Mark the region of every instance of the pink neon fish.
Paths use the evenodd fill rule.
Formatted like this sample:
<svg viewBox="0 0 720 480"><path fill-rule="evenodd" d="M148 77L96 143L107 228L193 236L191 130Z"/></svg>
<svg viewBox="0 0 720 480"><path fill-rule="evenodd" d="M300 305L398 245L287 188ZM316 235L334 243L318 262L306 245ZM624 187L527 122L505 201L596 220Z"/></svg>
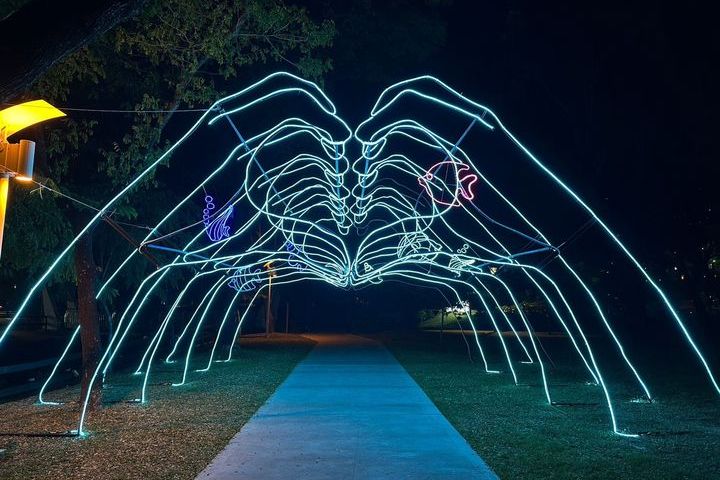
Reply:
<svg viewBox="0 0 720 480"><path fill-rule="evenodd" d="M461 197L471 201L475 198L472 189L478 178L475 174L471 173L470 167L466 164L450 160L446 160L435 164L427 170L423 176L418 177L418 181L433 201L438 204L450 206L461 206Z"/></svg>

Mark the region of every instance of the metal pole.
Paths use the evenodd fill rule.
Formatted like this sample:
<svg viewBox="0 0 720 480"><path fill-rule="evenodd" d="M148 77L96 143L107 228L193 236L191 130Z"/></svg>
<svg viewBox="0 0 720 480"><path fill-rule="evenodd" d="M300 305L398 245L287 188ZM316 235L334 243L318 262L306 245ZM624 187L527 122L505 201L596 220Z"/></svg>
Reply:
<svg viewBox="0 0 720 480"><path fill-rule="evenodd" d="M446 313L444 307L441 311L441 327L440 331L441 335L440 337L442 343L444 332L444 325L445 315Z"/></svg>
<svg viewBox="0 0 720 480"><path fill-rule="evenodd" d="M289 332L289 302L286 302L286 318L285 333L288 334Z"/></svg>
<svg viewBox="0 0 720 480"><path fill-rule="evenodd" d="M9 175L5 174L0 174L0 259L2 255L3 234L4 232L5 216L9 191Z"/></svg>
<svg viewBox="0 0 720 480"><path fill-rule="evenodd" d="M273 274L269 273L269 285L267 297L266 314L266 337L270 336L271 327L270 323L271 321L271 312L272 290L272 275Z"/></svg>
<svg viewBox="0 0 720 480"><path fill-rule="evenodd" d="M148 252L123 228L109 217L105 215L101 218L109 225L121 236L136 249L137 249L139 253L147 258L150 262L154 264L156 268L160 268L160 264L156 258Z"/></svg>
<svg viewBox="0 0 720 480"><path fill-rule="evenodd" d="M236 317L238 324L238 326L237 345L240 346L241 342L242 333L241 330L241 315L239 310L236 310ZM232 349L233 345L231 343L230 348ZM253 304L251 304L249 308L251 308Z"/></svg>

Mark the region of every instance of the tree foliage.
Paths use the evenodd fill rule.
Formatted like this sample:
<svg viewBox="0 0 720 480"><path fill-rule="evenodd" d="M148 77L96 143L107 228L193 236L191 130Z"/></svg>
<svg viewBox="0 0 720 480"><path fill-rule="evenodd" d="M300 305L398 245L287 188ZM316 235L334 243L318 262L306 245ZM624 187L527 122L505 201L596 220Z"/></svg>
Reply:
<svg viewBox="0 0 720 480"><path fill-rule="evenodd" d="M306 9L280 0L155 0L149 2L141 14L107 33L88 46L69 56L46 72L28 91L27 97L42 98L61 106L66 104L91 108L142 111L138 113L69 112L68 118L55 122L38 135L37 177L51 179L51 185L92 205L100 205L166 149L165 127L179 108L203 108L232 89L235 81L249 70L254 65L279 64L309 78L318 79L332 67L324 52L332 43L336 31L331 20L316 21ZM63 198L20 191L20 187L14 189L10 211L3 272L5 277L34 276L71 237L74 225L73 217L88 218L93 210ZM96 257L101 267L117 254L118 248L129 249L125 241L109 234L102 242L95 242ZM172 189L166 189L151 177L139 187L147 190L150 197L172 196ZM132 221L138 214L137 207L121 204L113 213L114 219ZM153 202L146 202L142 208L152 209Z"/></svg>

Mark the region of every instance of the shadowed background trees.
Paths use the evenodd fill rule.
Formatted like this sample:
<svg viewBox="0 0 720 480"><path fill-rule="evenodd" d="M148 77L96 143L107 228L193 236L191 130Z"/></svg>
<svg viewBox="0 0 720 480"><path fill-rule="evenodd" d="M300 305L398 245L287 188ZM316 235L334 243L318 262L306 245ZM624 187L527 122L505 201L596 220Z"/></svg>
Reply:
<svg viewBox="0 0 720 480"><path fill-rule="evenodd" d="M720 44L712 15L700 8L650 2L586 4L508 0L493 2L436 0L278 1L95 1L96 22L64 17L73 28L73 45L41 52L37 69L27 57L20 65L37 75L35 82L4 99L13 102L39 95L62 106L143 110L147 113L129 114L73 111L69 118L37 131L39 180L97 207L163 149L192 115L177 111L201 107L279 67L321 81L350 123L362 119L382 88L398 80L425 73L434 74L497 112L523 141L581 194L637 252L648 269L657 275L699 337L716 338L720 332L719 314L720 234L717 155L713 120L718 102L715 86L720 78L715 59ZM18 294L73 234L73 221L87 219L92 210L46 192L14 188L0 280L18 286ZM149 201L133 208L122 204L111 217L137 239L146 232L130 225L138 217L153 218L153 205L174 200L165 178L154 177L141 186ZM84 245L84 258L92 260L88 275L104 276L128 243L104 224L93 232L93 245ZM581 271L599 287L631 290L605 256L585 255ZM673 330L655 325L660 315L638 296L625 325L642 332L650 325L659 336ZM366 315L388 315L387 327L399 318L405 303L357 292L358 302L368 306ZM68 7L18 0L0 12L5 32L16 12ZM58 270L53 291L75 296L75 261ZM121 300L127 286L154 267L149 260L135 267L112 296ZM580 255L593 250L585 234L568 246ZM126 3L114 26L102 20L104 11ZM610 308L627 307L608 294ZM300 291L297 306L307 304ZM296 293L285 291L291 303Z"/></svg>
<svg viewBox="0 0 720 480"><path fill-rule="evenodd" d="M16 69L3 76L2 96L16 102L31 98L43 98L58 106L70 105L84 108L68 112L70 117L33 132L38 145L35 179L80 201L72 201L39 188L16 188L8 224L9 237L4 254L2 276L5 280L34 279L61 247L82 229L96 209L162 153L168 146L166 127L177 112L195 108L202 109L224 95L236 81L242 83L257 76L247 70L256 65L275 64L311 79L318 79L332 67L323 52L333 41L335 30L333 21L315 17L306 9L287 1L243 0L216 1L194 0L158 0L138 2L99 2L96 9L79 16L59 30L33 41L28 47L44 53L33 60L19 58ZM95 298L99 282L108 276L129 244L113 230L99 226L84 235L74 249L74 260L58 271L53 280L61 284L73 281L80 326L85 387L101 353L99 316ZM141 206L119 205L105 220L137 240L147 235L147 226L132 223L141 213L145 222L158 216L153 207L172 202L174 193L160 178L148 178L139 188L145 190L146 200ZM55 2L31 1L1 22L12 31L21 31L33 10ZM132 270L121 279L120 288L132 284L155 268L150 261ZM111 302L120 292L116 289L104 297ZM109 106L128 113L103 111Z"/></svg>

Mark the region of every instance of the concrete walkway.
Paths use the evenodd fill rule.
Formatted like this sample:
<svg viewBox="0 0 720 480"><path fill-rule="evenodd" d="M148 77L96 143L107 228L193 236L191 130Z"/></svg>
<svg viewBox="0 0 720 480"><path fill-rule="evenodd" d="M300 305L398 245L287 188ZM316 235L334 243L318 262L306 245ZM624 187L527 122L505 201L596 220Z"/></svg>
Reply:
<svg viewBox="0 0 720 480"><path fill-rule="evenodd" d="M496 479L495 475L451 425L390 353L377 342L351 335L312 336L319 344L293 371L279 388L204 471L196 478L201 480L214 479L311 480L328 479Z"/></svg>

